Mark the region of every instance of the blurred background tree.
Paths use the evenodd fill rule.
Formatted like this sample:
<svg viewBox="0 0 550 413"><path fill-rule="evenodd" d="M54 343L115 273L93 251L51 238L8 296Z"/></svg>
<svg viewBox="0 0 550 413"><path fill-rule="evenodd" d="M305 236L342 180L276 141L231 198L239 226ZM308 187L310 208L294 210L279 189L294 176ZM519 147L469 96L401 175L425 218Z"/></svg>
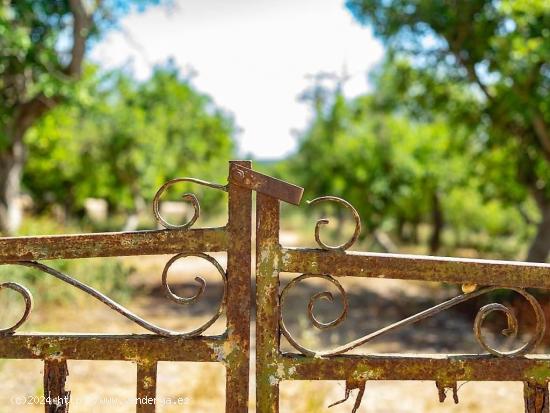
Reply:
<svg viewBox="0 0 550 413"><path fill-rule="evenodd" d="M346 4L357 20L373 28L375 32L387 45L387 61L378 77L378 103L389 111L409 114L415 119L431 120L443 116L450 124L467 130L471 146L478 154L474 171L477 176L485 197L493 198L521 209L527 197L531 197L539 208L537 231L528 251L527 261L546 261L550 247L550 189L548 183L550 175L550 103L548 97L550 86L550 3L544 0L514 1L470 0L458 2L431 0L348 0Z"/></svg>
<svg viewBox="0 0 550 413"><path fill-rule="evenodd" d="M65 216L81 216L86 198L101 198L107 200L110 212L121 213L126 217L125 230L137 229L140 215L153 198L155 190L171 177L199 175L211 180L224 180L227 161L232 155L234 148L232 138L235 128L232 118L216 107L209 97L196 91L188 79L182 77L172 63L155 68L150 79L139 83L131 75L118 71L101 74L92 66L87 69L81 87L88 87L87 95L95 97L86 104L62 104L41 119L28 135L27 144L30 156L23 179L24 186L32 197L38 213L53 204L62 205ZM208 191L203 195L213 197L217 192Z"/></svg>
<svg viewBox="0 0 550 413"><path fill-rule="evenodd" d="M387 238L383 233L392 232L401 243L419 243L419 227L426 222L431 228L427 241L429 253L438 253L442 243L442 232L446 222L453 228L469 227L467 232L471 233L485 227L479 220L471 221L471 217L458 218L466 213L457 202L457 191L468 194L477 194L479 184L471 161L475 156L475 151L469 142L469 129L462 127L453 127L444 116L438 115L429 120L412 118L407 113L379 108L379 92L347 101L342 94L342 86L339 81L333 91L317 84L303 95L307 98L313 97L314 119L308 130L301 135L298 153L289 160L289 168L292 174L299 176L310 197L320 194L338 194L358 206L369 235L373 234L377 241ZM464 244L463 239L455 233L455 247ZM480 201L472 210L483 209Z"/></svg>
<svg viewBox="0 0 550 413"><path fill-rule="evenodd" d="M157 3L161 0L139 0L135 1L113 0L90 2L83 0L10 0L0 2L0 216L0 231L7 234L15 232L20 224L22 215L19 200L21 180L27 152L25 139L27 131L44 115L62 102L80 97L76 81L81 77L86 50L90 43L115 26L119 18L133 9L144 9L148 4Z"/></svg>

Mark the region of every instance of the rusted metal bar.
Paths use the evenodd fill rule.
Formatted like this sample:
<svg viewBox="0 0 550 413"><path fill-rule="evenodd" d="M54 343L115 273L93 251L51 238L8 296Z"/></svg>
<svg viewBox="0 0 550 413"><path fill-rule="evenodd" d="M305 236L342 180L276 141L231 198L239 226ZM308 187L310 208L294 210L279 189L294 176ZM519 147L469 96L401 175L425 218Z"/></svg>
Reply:
<svg viewBox="0 0 550 413"><path fill-rule="evenodd" d="M458 386L456 381L444 382L437 381L435 382L438 393L439 402L442 403L446 400L447 396L447 390L451 391L454 403L457 404L459 403L458 392Z"/></svg>
<svg viewBox="0 0 550 413"><path fill-rule="evenodd" d="M431 380L444 382L463 381L529 381L539 383L546 383L550 374L550 356L542 355L521 357L499 358L488 355L353 355L336 356L324 358L305 357L300 355L285 354L276 360L281 366L279 379L284 380L345 380L351 377L361 376L369 380Z"/></svg>
<svg viewBox="0 0 550 413"><path fill-rule="evenodd" d="M228 190L229 198L228 236L231 241L228 246L227 259L227 309L228 351L226 355L226 412L244 413L248 411L249 377L250 333L251 285L251 236L252 214L252 191L234 183L235 166L248 167L252 166L250 161L232 161L230 170Z"/></svg>
<svg viewBox="0 0 550 413"><path fill-rule="evenodd" d="M291 204L299 205L303 194L303 188L275 178L265 175L239 164L233 163L230 168L230 173L234 183L245 187L255 191L272 197Z"/></svg>
<svg viewBox="0 0 550 413"><path fill-rule="evenodd" d="M526 381L524 384L524 393L525 413L550 413L549 403L549 399L548 382L543 383L543 384Z"/></svg>
<svg viewBox="0 0 550 413"><path fill-rule="evenodd" d="M329 224L330 220L327 218L322 218L317 221L315 228L315 240L322 250L329 250L344 251L350 248L357 240L361 231L361 223L360 216L356 209L348 202L342 198L331 196L322 196L306 202L311 205L329 201L344 206L344 208L350 211L355 223L354 231L352 237L345 243L335 246L330 246L322 241L320 235L321 226Z"/></svg>
<svg viewBox="0 0 550 413"><path fill-rule="evenodd" d="M493 286L550 289L550 264L458 258L422 256L415 255L347 252L307 249L283 248L281 256L281 271L286 272L329 274L336 276L345 276L366 277L444 282L462 284L476 284L486 286Z"/></svg>
<svg viewBox="0 0 550 413"><path fill-rule="evenodd" d="M261 413L279 413L279 380L277 363L280 343L279 318L279 230L279 200L264 194L258 192L256 200L256 335L256 412Z"/></svg>
<svg viewBox="0 0 550 413"><path fill-rule="evenodd" d="M249 161L231 161L227 186L189 178L175 178L161 187L155 196L154 212L159 223L171 230L13 238L0 238L0 263L31 266L58 278L86 292L156 334L128 335L99 335L13 334L21 322L0 331L0 358L45 359L44 380L45 396L57 402L47 404L46 412L67 412L70 393L63 388L68 374L66 360L121 360L137 362L137 411L141 413L155 412L157 365L158 361L187 361L220 362L226 366L226 412L247 412L250 342L251 276L251 191L257 191L256 221L256 394L257 413L277 413L279 409L279 385L282 380L346 380L346 400L353 388L360 390L353 410L358 410L367 380L430 380L436 383L441 401L447 389L451 388L457 402L457 381L523 381L526 412L549 412L548 381L550 377L550 355L522 355L534 349L544 333L544 313L538 301L523 289L529 287L550 288L550 265L496 261L406 255L345 252L360 235L360 214L348 203L336 197L317 197L313 203L324 201L338 202L351 211L357 224L350 242L331 247L321 240L320 229L328 220L317 221L315 237L322 250L282 248L279 243L280 200L298 204L302 195L302 188L253 171ZM177 253L168 262L162 274L162 284L169 299L181 303L194 302L204 290L206 282L197 276L198 292L190 298L177 296L168 286L167 275L171 263L190 255L203 257L215 266L224 281L227 322L227 331L222 336L204 337L199 335L215 321L224 308L221 304L212 320L190 333L169 331L142 320L89 287L54 269L32 260ZM448 282L466 285L468 290L461 295L332 350L311 351L293 341L281 318L281 305L288 290L302 280L317 277L333 284L344 298L344 310L333 322L323 322L314 317L313 310L317 300L334 297L327 291L315 294L308 304L308 315L314 326L321 329L335 326L344 319L347 311L346 292L335 277L353 276ZM508 322L507 334L517 334L518 322L512 311L503 305L492 303L481 308L474 322L474 330L482 348L500 357L485 355L342 355L347 351L389 332L445 310L458 303L502 287L515 290L533 306L537 323L536 333L526 345L512 352L500 352L488 346L481 335L481 325L488 314L498 311L506 315ZM195 194L185 194L184 198L192 203L195 213L189 222L181 225L169 224L160 214L160 198L169 187L180 182L190 182L230 193L228 225L222 228L190 229L200 214L200 206ZM26 307L22 320L29 314L32 301L29 291L17 283L1 283L0 288L9 288L24 296ZM227 272L211 257L203 253L209 251L228 251ZM303 273L279 292L279 275L281 271ZM281 332L302 354L280 354Z"/></svg>
<svg viewBox="0 0 550 413"><path fill-rule="evenodd" d="M156 396L157 374L157 361L143 361L137 363L137 379L136 402L136 413L154 413L156 409Z"/></svg>
<svg viewBox="0 0 550 413"><path fill-rule="evenodd" d="M98 257L169 254L184 252L213 252L227 250L227 239L225 228L206 228L204 229L176 230L163 230L124 232L62 235L0 238L0 262L26 261L31 260L68 259Z"/></svg>
<svg viewBox="0 0 550 413"><path fill-rule="evenodd" d="M223 337L197 337L185 339L174 337L166 337L149 334L114 335L82 334L67 335L47 334L26 334L0 337L0 358L9 359L43 359L55 357L78 360L125 360L130 361L149 360L153 357L160 361L184 361L213 362L225 360L224 351L227 340Z"/></svg>
<svg viewBox="0 0 550 413"><path fill-rule="evenodd" d="M159 189L155 195L153 201L153 213L158 223L165 228L170 229L188 230L196 221L200 215L200 202L194 193L184 193L182 196L182 200L190 202L192 204L194 212L190 220L182 224L173 224L165 220L160 211L160 206L162 195L171 187L179 183L187 182L188 183L193 183L223 191L227 191L227 186L193 178L184 177L182 178L175 178L168 181L163 185Z"/></svg>
<svg viewBox="0 0 550 413"><path fill-rule="evenodd" d="M15 264L33 267L84 291L143 327L157 334L136 335L58 334L13 334L21 322L0 332L0 358L46 360L44 384L48 395L55 397L70 394L64 390L67 359L84 360L121 360L137 362L137 412L155 412L157 361L197 361L222 363L227 367L226 411L244 413L248 406L248 383L250 347L252 190L247 184L295 200L301 196L301 188L252 172L250 161L233 161L230 165L229 183L225 186L190 178L175 178L161 187L155 197L153 210L156 218L167 230L9 238L0 238L0 264ZM177 296L170 288L167 281L167 270L174 261L191 255L205 258L217 268L224 282L224 306L220 306L212 321L224 310L227 316L227 331L222 336L208 337L199 336L211 323L189 333L166 330L143 320L97 291L71 277L41 263L36 260L159 254L177 254L169 260L162 274L162 284L169 299L184 304L195 301L203 293L206 282L197 276L198 292L190 298ZM184 199L192 203L195 212L190 221L181 225L170 224L160 214L160 199L169 187L180 182L189 182L229 192L229 214L227 226L220 228L190 229L200 214L200 206L195 194L185 194ZM28 290L14 283L3 283L0 288L11 288L22 295L27 305L22 320L26 319L32 305L32 298ZM227 251L228 258L227 271L223 270L215 260L203 252ZM51 403L49 412L66 412L69 406Z"/></svg>
<svg viewBox="0 0 550 413"><path fill-rule="evenodd" d="M65 384L68 374L67 361L64 359L49 359L44 361L44 404L46 413L65 413L69 412L70 391L65 390Z"/></svg>
<svg viewBox="0 0 550 413"><path fill-rule="evenodd" d="M344 398L329 405L328 408L341 404L345 402L349 399L352 390L358 390L358 393L356 397L352 411L352 413L356 413L360 406L365 392L366 380L361 378L357 379L358 378L347 379L346 382L345 394Z"/></svg>

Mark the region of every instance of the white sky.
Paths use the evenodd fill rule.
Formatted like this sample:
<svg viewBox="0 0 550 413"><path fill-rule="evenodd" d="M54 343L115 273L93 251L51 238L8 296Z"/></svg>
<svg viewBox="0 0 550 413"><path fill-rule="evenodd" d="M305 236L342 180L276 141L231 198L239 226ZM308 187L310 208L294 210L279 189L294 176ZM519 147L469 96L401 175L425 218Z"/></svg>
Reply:
<svg viewBox="0 0 550 413"><path fill-rule="evenodd" d="M310 118L309 108L296 97L312 83L306 76L324 71L341 74L345 70L351 77L344 89L349 97L368 91L367 73L382 57L382 47L369 31L355 23L341 0L176 0L173 8L160 7L148 8L145 13L128 15L122 22L123 31L113 32L92 50L91 57L105 68L131 65L137 78L144 79L149 75L153 64L164 63L170 56L182 70L192 68L198 73L192 82L201 91L211 95L216 103L233 114L241 131L237 138L240 156L250 154L259 159L279 158L295 150L297 142L293 130L303 130Z"/></svg>

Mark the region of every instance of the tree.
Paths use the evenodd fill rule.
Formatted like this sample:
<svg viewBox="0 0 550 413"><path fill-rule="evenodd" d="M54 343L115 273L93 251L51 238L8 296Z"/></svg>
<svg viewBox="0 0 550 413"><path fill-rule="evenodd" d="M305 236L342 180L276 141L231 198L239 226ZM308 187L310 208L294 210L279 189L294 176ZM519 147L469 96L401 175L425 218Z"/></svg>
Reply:
<svg viewBox="0 0 550 413"><path fill-rule="evenodd" d="M545 0L516 1L512 0L467 0L458 2L434 0L348 0L347 5L357 20L372 27L374 31L388 46L388 70L396 85L385 92L396 103L419 116L430 117L442 112L455 123L469 128L474 143L487 152L507 150L506 168L497 179L502 183L502 175L514 180L494 190L494 195L519 203L528 194L534 199L540 212L540 222L527 256L529 261L546 261L550 247L550 102L548 95L550 88L550 4ZM486 181L489 186L496 187L492 182ZM514 196L506 193L509 187ZM516 172L512 177L508 170ZM495 170L486 175L495 175Z"/></svg>
<svg viewBox="0 0 550 413"><path fill-rule="evenodd" d="M399 236L405 223L415 227L424 222L431 223L430 251L435 254L441 246L441 235L444 224L444 205L451 189L460 185L466 185L470 179L471 171L467 163L468 149L465 145L465 132L459 128L452 129L444 119L436 119L429 121L414 121L404 114L388 113L378 110L376 102L377 95L366 95L349 101L344 97L339 83L334 92L318 85L304 95L313 98L314 117L309 127L301 137L298 153L291 161L291 166L311 197L330 194L341 196L356 206L363 219L367 233L376 237L381 229L396 229Z"/></svg>
<svg viewBox="0 0 550 413"><path fill-rule="evenodd" d="M29 159L23 181L38 207L54 203L65 207L66 213L80 212L87 197L100 197L107 200L112 211L125 213L127 219L126 230L134 229L139 215L152 199L156 191L166 180L179 176L199 176L204 179L224 182L226 161L232 156L234 148L232 137L236 129L232 118L217 107L209 97L197 91L189 79L183 78L172 63L155 68L150 79L138 82L130 75L119 70L103 74L91 66L87 69L81 85L88 88L87 95L94 97L86 104L63 103L46 115L29 132L27 140L29 150L36 155ZM218 195L217 191L205 191L203 205L216 200L211 197ZM193 186L192 191L201 191L200 187Z"/></svg>
<svg viewBox="0 0 550 413"><path fill-rule="evenodd" d="M77 95L76 84L81 75L86 50L91 40L96 39L107 30L113 27L121 16L136 7L141 9L150 3L158 3L159 0L140 0L134 1L116 0L98 1L74 0L1 0L0 5L0 232L13 233L18 228L21 218L21 212L18 203L21 179L27 153L25 142L25 136L30 127L45 114L64 101Z"/></svg>

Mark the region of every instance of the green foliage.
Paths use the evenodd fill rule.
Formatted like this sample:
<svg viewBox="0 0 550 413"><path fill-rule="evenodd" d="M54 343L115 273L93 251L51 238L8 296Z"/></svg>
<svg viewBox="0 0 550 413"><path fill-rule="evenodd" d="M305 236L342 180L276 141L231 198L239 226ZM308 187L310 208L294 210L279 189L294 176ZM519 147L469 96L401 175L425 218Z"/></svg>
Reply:
<svg viewBox="0 0 550 413"><path fill-rule="evenodd" d="M210 98L196 91L189 80L181 78L174 67L169 65L155 69L151 78L143 82L136 82L131 76L119 71L101 75L90 69L89 94L96 98L86 106L62 105L43 118L28 135L29 151L35 155L29 159L23 182L39 206L54 202L66 206L69 212L78 211L87 197L105 198L114 210L134 210L141 198L150 201L158 188L168 179L179 176L196 176L223 182L225 178L225 165L234 148L232 138L234 127L232 118L216 107ZM216 191L205 191L205 202L218 200Z"/></svg>
<svg viewBox="0 0 550 413"><path fill-rule="evenodd" d="M379 92L347 101L338 88L332 92L324 90L325 101L317 109L313 121L301 137L298 154L289 161L286 171L280 168L281 175L298 176L298 180L306 189L306 199L329 194L343 197L358 209L366 229L364 233L372 235L376 230L390 231L401 241L420 242L410 231L416 232L423 223L433 226L434 196L438 196L444 226L448 234L446 241L448 247L473 247L508 257L516 255L528 233L525 222L516 205L512 206L501 200L491 199L485 195L491 189L483 187L484 175L495 173L503 180L506 172L499 172L507 158L491 154L494 170L489 162L480 163L472 161L487 153L480 152L477 146L471 144L469 128L458 126L442 115L413 119L405 112L381 110ZM512 237L517 241L511 245L503 240Z"/></svg>
<svg viewBox="0 0 550 413"><path fill-rule="evenodd" d="M370 25L378 36L387 42L390 51L387 65L381 76L383 94L387 104L397 104L410 110L416 115L432 116L436 113L444 113L452 121L470 128L477 144L484 150L502 152L506 148L507 163L516 173L514 177L504 168L498 168L504 173L509 186L513 182L522 186L536 184L546 186L549 170L547 162L549 158L548 125L550 121L550 105L547 98L550 87L550 73L546 67L550 59L550 4L543 0L520 2L510 0L500 2L471 0L462 2L460 8L449 3L432 0L403 1L349 0L347 4L357 19ZM513 188L516 196L527 194Z"/></svg>
<svg viewBox="0 0 550 413"><path fill-rule="evenodd" d="M468 131L472 153L472 167L480 177L478 184L486 200L496 198L511 206L522 205L532 194L542 213L546 215L550 201L550 105L548 97L550 89L550 28L550 3L544 0L516 1L469 0L461 2L459 7L453 3L434 0L347 0L347 6L359 21L369 25L388 47L388 56L385 64L375 76L378 87L378 105L386 110L406 112L418 119L431 120L443 116L447 121ZM541 224L537 237L539 246L531 250L528 259L544 260L548 251L544 237L550 229Z"/></svg>
<svg viewBox="0 0 550 413"><path fill-rule="evenodd" d="M468 178L468 171L463 168L459 155L465 148L461 141L460 131L451 131L445 122L419 123L398 115L386 115L373 110L372 97L362 97L348 103L337 90L332 103L328 103L327 109L316 117L309 129L301 139L299 153L294 162L294 172L301 176L301 181L307 188L309 197L324 194L338 194L359 207L368 228L374 229L382 225L389 218L401 218L413 221L421 219L429 209L429 199L426 195L434 191L446 191L448 187L462 183Z"/></svg>
<svg viewBox="0 0 550 413"><path fill-rule="evenodd" d="M0 2L0 103L0 142L4 147L9 143L8 128L14 128L10 124L16 116L21 116L21 105L29 104L33 98L40 97L42 102L52 99L49 104L53 106L58 100L78 98L80 93L77 86L81 56L80 50L84 51L85 45L81 48L73 29L76 14L82 21L83 28L80 34L87 41L94 41L104 34L106 30L114 26L123 15L134 9L143 10L148 4L158 4L160 0L112 0L94 3L84 2L71 2L64 0L18 0ZM74 3L82 7L84 12L80 13Z"/></svg>
<svg viewBox="0 0 550 413"><path fill-rule="evenodd" d="M77 0L19 0L0 2L0 231L4 234L14 234L20 225L22 212L18 198L21 192L22 173L27 157L26 134L43 116L62 103L69 104L90 99L84 92L87 88L79 82L84 68L86 51L109 29L115 27L122 16L133 9L142 10L149 4L157 4L162 0L113 0L99 1ZM75 194L69 194L69 204Z"/></svg>

